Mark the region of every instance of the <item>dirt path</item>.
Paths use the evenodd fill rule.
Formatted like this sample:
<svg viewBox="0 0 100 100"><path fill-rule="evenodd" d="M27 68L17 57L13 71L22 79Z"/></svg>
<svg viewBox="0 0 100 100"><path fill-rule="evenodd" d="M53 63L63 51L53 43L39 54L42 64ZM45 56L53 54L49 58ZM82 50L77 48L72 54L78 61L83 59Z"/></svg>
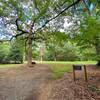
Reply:
<svg viewBox="0 0 100 100"><path fill-rule="evenodd" d="M0 100L100 100L100 72L99 70L89 69L88 76L88 78L89 82L87 83L83 80L85 79L81 77L82 73L77 73L77 81L75 82L74 83L72 73L65 73L64 77L60 78L62 79L53 80L52 78L52 74L50 70L50 66L43 64L35 64L37 65L33 68L29 68L24 66L12 69L0 69ZM93 92L90 90L91 88L93 91ZM97 86L95 87L93 86ZM98 89L97 87L98 86ZM94 89L96 90L93 90Z"/></svg>
<svg viewBox="0 0 100 100"><path fill-rule="evenodd" d="M47 91L48 91L47 87L50 88L47 86L51 86L48 84L51 84L51 74L48 66L46 65L37 65L33 68L25 68L23 67L15 69L0 69L0 100L47 100L46 98L46 94L48 95Z"/></svg>

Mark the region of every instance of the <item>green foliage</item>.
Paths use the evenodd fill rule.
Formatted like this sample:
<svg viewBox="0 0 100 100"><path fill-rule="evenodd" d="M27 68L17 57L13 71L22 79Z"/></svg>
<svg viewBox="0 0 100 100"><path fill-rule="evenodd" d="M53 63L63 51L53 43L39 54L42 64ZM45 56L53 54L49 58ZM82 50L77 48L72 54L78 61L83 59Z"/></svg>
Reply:
<svg viewBox="0 0 100 100"><path fill-rule="evenodd" d="M35 0L31 0L29 3L29 0L1 0L0 3L0 15L2 16L6 16L6 18L9 18L15 20L18 18L20 19L19 24L21 25L19 25L21 29L26 30L29 32L30 30L29 24L35 21L35 25L37 25L32 29L37 29L38 25L39 27L43 25L53 16L57 15L60 11L73 2L72 0ZM66 43L68 38L64 33L56 32L51 36L49 38L47 33L46 33L45 37L51 39L48 39L47 44L46 42L47 46L46 52L44 58L44 59L49 60L71 60L71 61L80 59L80 51L76 44L68 43ZM100 51L100 49L98 49L100 46L98 43L100 43L100 32L99 34L100 28L100 18L94 17L87 17L82 23L80 27L80 35L79 33L76 37L79 44L88 48L88 47L96 45L96 50L99 51ZM21 61L23 53L23 48L22 48L15 43L14 45L14 42L11 48L11 51L9 55L12 61L14 58L14 61L18 60L18 54L21 54L19 58ZM36 32L34 36L36 36L36 38L39 38L44 37L44 33L42 33ZM34 54L36 59L38 56L36 50L33 52L33 56ZM86 55L90 52L86 50L83 54ZM24 34L25 38L29 36ZM99 6L98 4L98 8L100 8ZM91 58L90 56L88 59ZM98 13L100 11L99 9ZM100 56L96 57L99 58L99 57ZM84 57L83 57L84 59L86 58ZM2 49L1 52L3 51ZM4 54L6 53L1 53ZM17 32L16 34L18 34ZM99 3L99 0L98 1ZM34 59L34 56L33 57Z"/></svg>
<svg viewBox="0 0 100 100"><path fill-rule="evenodd" d="M23 61L24 47L24 42L25 41L21 40L21 38L18 38L12 41L12 43L8 42L6 42L0 43L0 63L6 63L4 64L9 63L22 63Z"/></svg>
<svg viewBox="0 0 100 100"><path fill-rule="evenodd" d="M72 3L72 0L41 0L43 1L39 0L30 0L32 1L26 0L0 0L0 15L3 16L7 16L5 17L10 18L16 20L14 19L19 18L20 20L21 25L22 23L22 28L25 29L26 26L28 31L29 27L29 25L28 21L30 21L30 23L34 22L40 25L40 24L44 24L45 23L50 19L61 11L67 6ZM25 27L23 27L24 24Z"/></svg>
<svg viewBox="0 0 100 100"><path fill-rule="evenodd" d="M33 59L38 60L39 60L39 54L38 50L34 49L32 51L32 55Z"/></svg>
<svg viewBox="0 0 100 100"><path fill-rule="evenodd" d="M69 42L65 44L63 49L62 50L63 55L65 55L62 57L68 61L71 61L80 60L79 56L80 58L80 49L79 51L80 48L75 44L71 44L73 43Z"/></svg>
<svg viewBox="0 0 100 100"><path fill-rule="evenodd" d="M81 37L82 40L81 41L82 44L92 47L94 46L96 51L96 53L98 57L95 58L100 59L100 32L99 34L100 30L100 20L98 16L94 17L91 16L91 17L85 19L81 26L80 32L81 31L82 32Z"/></svg>
<svg viewBox="0 0 100 100"><path fill-rule="evenodd" d="M15 45L13 45L10 50L9 58L12 63L14 60L14 63L22 63L23 61L23 56L19 48Z"/></svg>
<svg viewBox="0 0 100 100"><path fill-rule="evenodd" d="M99 57L100 53L100 32L99 34L100 28L100 21L99 16L90 16L88 17L89 16L85 17L82 19L81 18L79 30L78 32L74 34L73 38L73 42L74 42L78 43L76 44L80 46L81 56L81 60L96 60L100 59L100 55Z"/></svg>
<svg viewBox="0 0 100 100"><path fill-rule="evenodd" d="M67 39L68 39L65 33L58 32L54 32L56 33L50 38L46 44L47 44L46 53L45 51L44 58L46 60L52 60L50 61L54 60L57 61L55 60L60 61L60 60L63 61L70 61L79 60L79 56L78 58L79 54L78 47L74 44L68 41Z"/></svg>
<svg viewBox="0 0 100 100"><path fill-rule="evenodd" d="M81 58L80 56L81 60L86 61L91 61L89 60L94 61L96 60L96 53L95 48L91 47L92 48L83 48L81 52Z"/></svg>
<svg viewBox="0 0 100 100"><path fill-rule="evenodd" d="M99 31L100 29L100 21L98 17L93 17L91 16L85 19L84 20L81 24L81 29L79 30L83 33L82 36L85 36L83 38L92 40L100 35Z"/></svg>
<svg viewBox="0 0 100 100"><path fill-rule="evenodd" d="M24 42L20 41L20 37L19 39L14 40L12 44L11 45L10 52L8 56L8 57L10 60L10 62L19 63L23 63L23 45L22 44ZM19 45L19 43L20 43L20 44ZM22 43L21 43L21 42L22 42Z"/></svg>
<svg viewBox="0 0 100 100"><path fill-rule="evenodd" d="M9 46L10 48L9 43L0 43L0 63L8 63L8 62L7 58L9 53Z"/></svg>

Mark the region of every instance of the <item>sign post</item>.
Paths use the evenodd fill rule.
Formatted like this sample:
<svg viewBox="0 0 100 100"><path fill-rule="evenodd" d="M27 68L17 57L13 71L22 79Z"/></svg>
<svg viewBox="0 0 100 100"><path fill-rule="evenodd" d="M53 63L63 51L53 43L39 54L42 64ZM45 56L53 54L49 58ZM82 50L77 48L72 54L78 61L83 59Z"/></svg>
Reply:
<svg viewBox="0 0 100 100"><path fill-rule="evenodd" d="M87 83L87 74L86 65L84 65L84 70L85 80Z"/></svg>
<svg viewBox="0 0 100 100"><path fill-rule="evenodd" d="M73 68L73 77L75 82L76 76L75 78L75 74L74 65Z"/></svg>

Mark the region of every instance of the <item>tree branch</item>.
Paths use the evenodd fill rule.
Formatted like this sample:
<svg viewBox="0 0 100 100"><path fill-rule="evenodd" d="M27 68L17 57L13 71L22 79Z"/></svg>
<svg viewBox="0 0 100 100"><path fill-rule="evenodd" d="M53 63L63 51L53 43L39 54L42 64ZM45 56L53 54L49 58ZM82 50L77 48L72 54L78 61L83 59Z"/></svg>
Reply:
<svg viewBox="0 0 100 100"><path fill-rule="evenodd" d="M73 6L79 3L81 0L76 0L78 1L74 2L63 10L55 16L50 19L46 21L44 25L35 31L41 30L44 26L45 27L47 23L48 23L54 19L56 19L58 17L67 10Z"/></svg>
<svg viewBox="0 0 100 100"><path fill-rule="evenodd" d="M13 35L10 40L10 41L14 38L18 38L16 37L23 35L25 33L21 33L19 34Z"/></svg>
<svg viewBox="0 0 100 100"><path fill-rule="evenodd" d="M13 35L10 40L11 41L14 37L17 38L17 37L22 35L26 33L28 33L28 31L25 31L21 29L20 28L18 23L19 19L18 17L15 21L15 23L17 27L17 31L18 31L22 32L19 34Z"/></svg>
<svg viewBox="0 0 100 100"><path fill-rule="evenodd" d="M28 31L25 31L21 29L20 28L18 24L19 19L18 17L15 21L16 27L17 25L17 30L20 31L22 32L20 33L28 33Z"/></svg>
<svg viewBox="0 0 100 100"><path fill-rule="evenodd" d="M87 5L85 0L83 0L83 2L85 5L89 13L90 16L90 11L88 7L88 5Z"/></svg>
<svg viewBox="0 0 100 100"><path fill-rule="evenodd" d="M48 23L54 19L56 19L58 17L67 10L73 6L79 3L81 0L76 0L78 1L74 2L70 5L64 9L59 13L57 15L46 21L44 25L39 28L34 32L38 32L36 31L40 30L45 27L47 23ZM17 18L15 22L17 27L17 30L21 32L21 33L16 35L11 38L12 41L13 37L15 37L15 38L22 35L26 33L28 33L28 32L21 29L20 28L18 24L19 18ZM34 23L35 21L33 21L33 24L32 22L31 29L34 25Z"/></svg>

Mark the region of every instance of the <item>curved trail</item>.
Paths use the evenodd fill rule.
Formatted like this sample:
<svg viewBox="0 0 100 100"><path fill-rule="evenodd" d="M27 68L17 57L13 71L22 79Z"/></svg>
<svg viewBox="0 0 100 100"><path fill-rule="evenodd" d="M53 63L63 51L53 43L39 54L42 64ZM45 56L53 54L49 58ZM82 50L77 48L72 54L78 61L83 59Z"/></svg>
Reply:
<svg viewBox="0 0 100 100"><path fill-rule="evenodd" d="M96 76L94 76L95 78L89 76L89 78L88 78L90 82L86 83L85 81L84 83L84 78L81 77L82 73L77 73L78 80L75 82L73 82L73 80L72 73L65 73L65 74L61 79L53 80L52 79L52 74L50 70L50 66L45 64L36 64L35 67L31 68L29 68L26 66L21 66L16 68L6 69L0 69L0 100L100 100L99 97L99 95L95 96L92 92L92 91L88 90L90 89L87 87L92 85L90 83L94 82L95 85L100 86L100 71L97 71L98 73L97 72L98 77ZM93 70L91 70L89 69L90 76L91 72L94 73ZM96 70L95 72L96 74Z"/></svg>
<svg viewBox="0 0 100 100"><path fill-rule="evenodd" d="M46 65L41 64L43 65L41 65L37 64L34 68L20 67L21 68L11 69L0 69L0 100L47 100L46 93L48 96L48 93L47 92L50 85L52 83L50 77L51 79L51 73L49 67ZM45 97L44 95L45 93Z"/></svg>

